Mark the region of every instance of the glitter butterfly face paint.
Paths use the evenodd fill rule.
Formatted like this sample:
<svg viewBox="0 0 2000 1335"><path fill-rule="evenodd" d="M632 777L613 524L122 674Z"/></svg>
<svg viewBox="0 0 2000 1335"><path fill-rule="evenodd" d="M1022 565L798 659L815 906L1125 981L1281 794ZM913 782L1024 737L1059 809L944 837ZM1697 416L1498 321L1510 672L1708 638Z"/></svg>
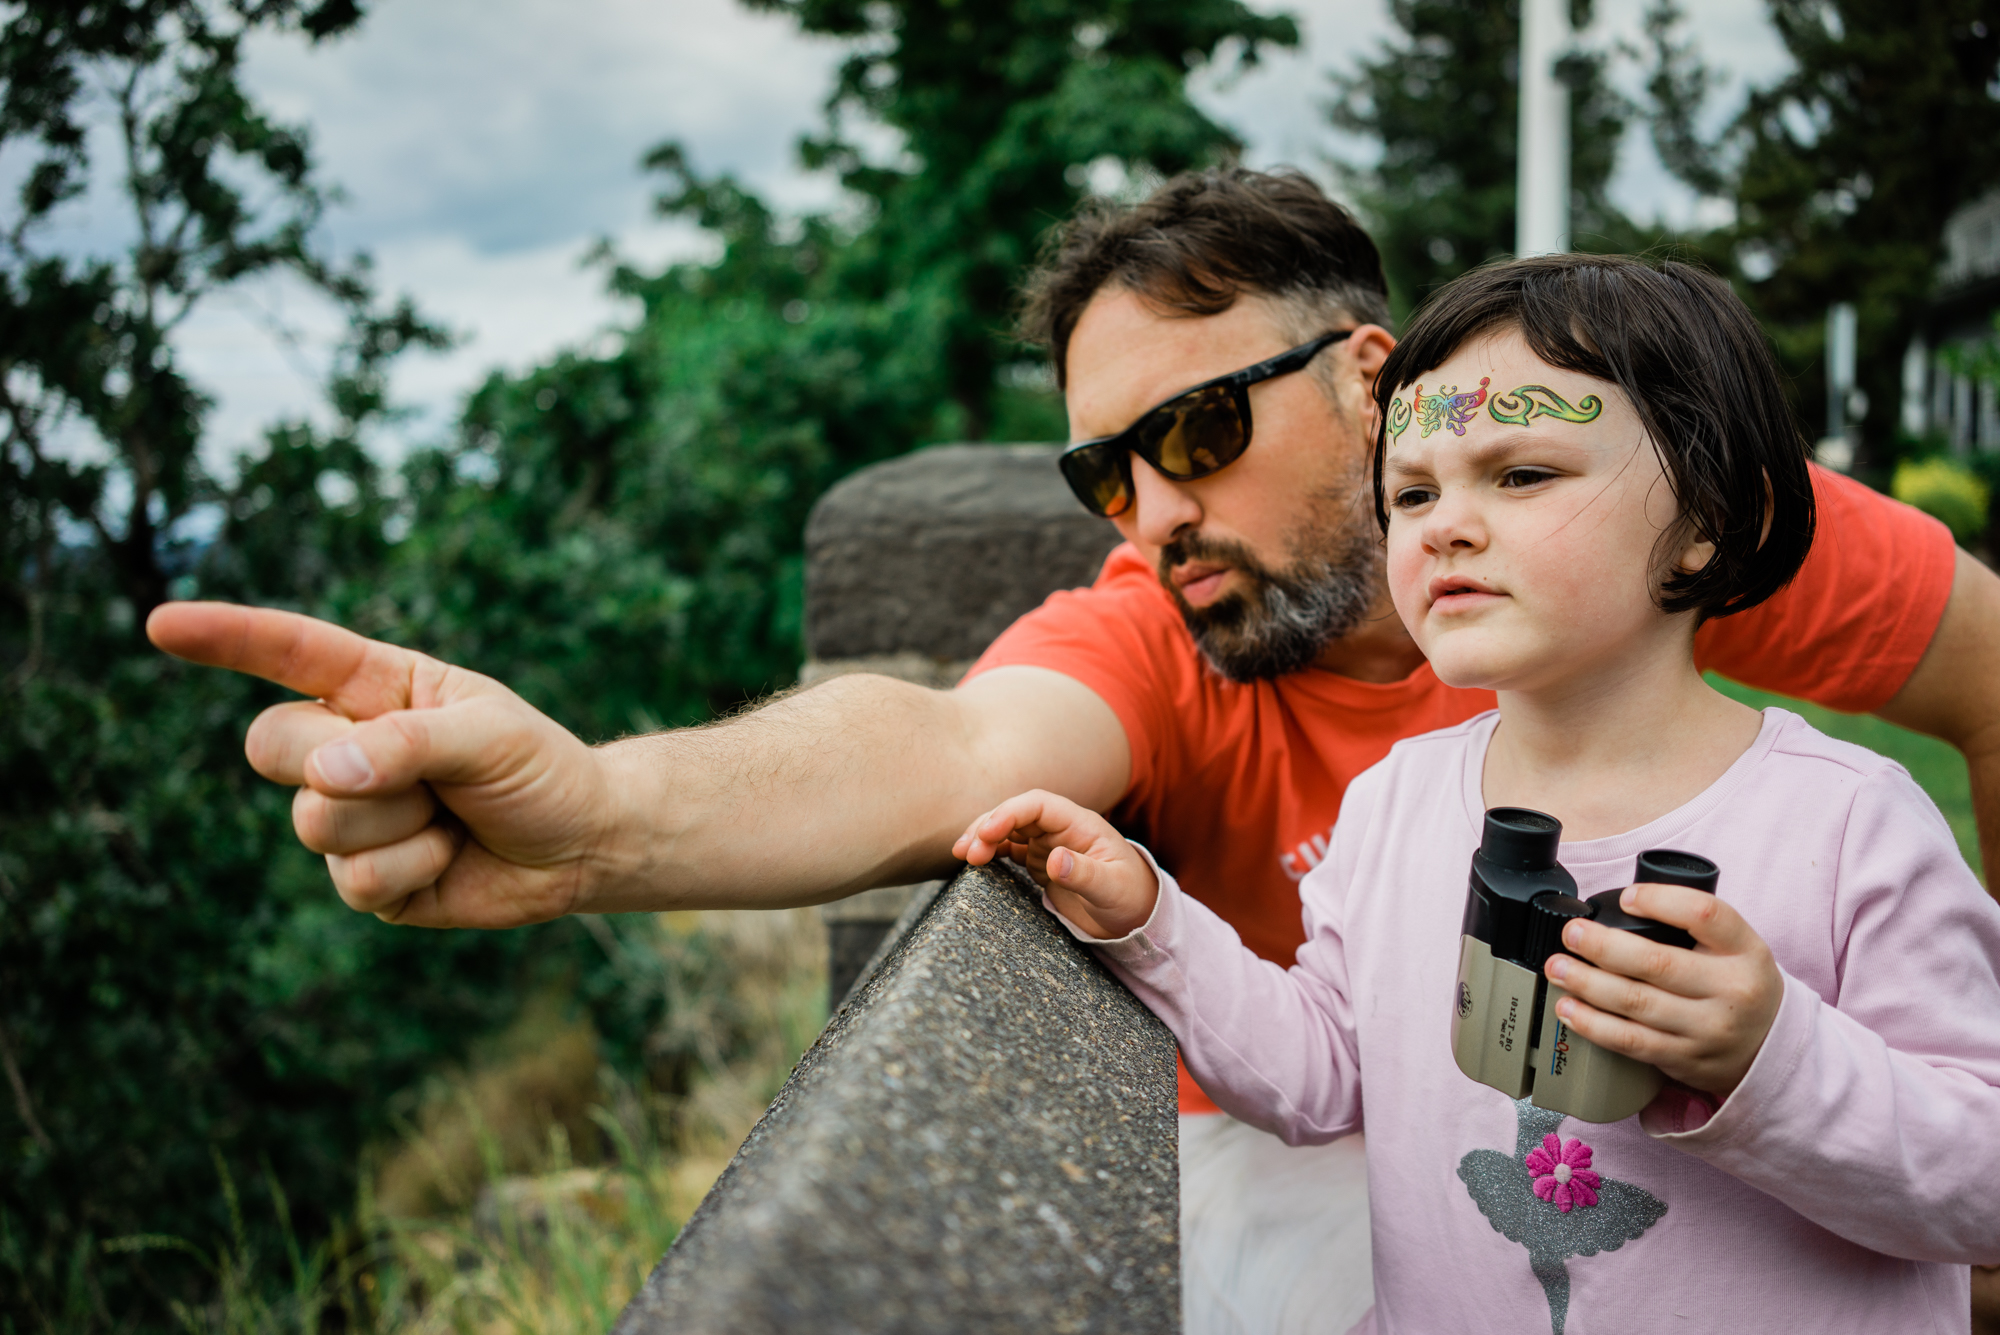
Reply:
<svg viewBox="0 0 2000 1335"><path fill-rule="evenodd" d="M1560 395L1543 385L1523 385L1508 393L1497 393L1492 398L1488 410L1493 419L1504 424L1523 425L1536 418L1547 417L1573 423L1587 423L1596 420L1603 411L1603 401L1598 395L1585 395L1574 407Z"/></svg>
<svg viewBox="0 0 2000 1335"><path fill-rule="evenodd" d="M1441 389L1438 393L1426 396L1420 384L1415 389L1413 412L1419 427L1420 437L1427 438L1441 428L1461 437L1480 406L1486 402L1489 377L1482 377L1477 390L1461 393L1455 385Z"/></svg>

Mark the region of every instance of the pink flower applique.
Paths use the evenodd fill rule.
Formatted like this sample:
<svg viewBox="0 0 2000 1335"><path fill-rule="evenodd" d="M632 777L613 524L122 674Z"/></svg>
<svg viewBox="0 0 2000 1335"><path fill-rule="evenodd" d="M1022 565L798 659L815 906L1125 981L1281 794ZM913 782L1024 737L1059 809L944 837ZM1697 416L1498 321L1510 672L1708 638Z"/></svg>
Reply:
<svg viewBox="0 0 2000 1335"><path fill-rule="evenodd" d="M1575 1206L1590 1207L1597 1205L1601 1176L1591 1168L1593 1152L1590 1146L1575 1137L1565 1143L1554 1133L1544 1135L1542 1147L1533 1150L1526 1156L1525 1165L1534 1178L1533 1189L1537 1197L1553 1204L1564 1214Z"/></svg>

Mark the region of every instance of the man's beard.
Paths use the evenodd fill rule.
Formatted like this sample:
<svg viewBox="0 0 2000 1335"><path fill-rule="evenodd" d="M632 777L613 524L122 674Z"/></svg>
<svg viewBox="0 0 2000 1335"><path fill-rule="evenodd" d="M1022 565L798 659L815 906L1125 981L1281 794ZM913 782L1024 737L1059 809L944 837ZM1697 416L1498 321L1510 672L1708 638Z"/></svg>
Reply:
<svg viewBox="0 0 2000 1335"><path fill-rule="evenodd" d="M1176 538L1161 550L1159 573L1207 662L1224 677L1242 683L1281 676L1308 667L1327 646L1351 632L1368 614L1382 585L1383 554L1376 524L1357 502L1357 492L1343 488L1320 497L1307 521L1288 535L1289 564L1274 570L1262 564L1238 541L1208 539L1194 531ZM1247 580L1248 590L1232 592L1203 608L1192 608L1169 578L1173 569L1191 560L1231 566Z"/></svg>

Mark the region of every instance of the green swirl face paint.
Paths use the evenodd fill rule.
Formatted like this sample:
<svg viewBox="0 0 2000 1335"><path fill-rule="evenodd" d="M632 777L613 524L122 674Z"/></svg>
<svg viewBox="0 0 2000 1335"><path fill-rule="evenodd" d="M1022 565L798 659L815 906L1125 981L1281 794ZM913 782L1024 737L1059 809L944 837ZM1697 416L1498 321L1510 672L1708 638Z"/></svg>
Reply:
<svg viewBox="0 0 2000 1335"><path fill-rule="evenodd" d="M1574 407L1551 389L1540 385L1524 385L1509 393L1494 394L1487 408L1493 419L1504 424L1524 425L1534 418L1549 417L1572 423L1587 423L1596 419L1603 410L1603 402L1597 395L1586 395Z"/></svg>
<svg viewBox="0 0 2000 1335"><path fill-rule="evenodd" d="M1389 435L1400 438L1401 433L1408 427L1412 419L1413 413L1411 406L1401 398L1397 397L1393 399L1389 410L1388 421Z"/></svg>

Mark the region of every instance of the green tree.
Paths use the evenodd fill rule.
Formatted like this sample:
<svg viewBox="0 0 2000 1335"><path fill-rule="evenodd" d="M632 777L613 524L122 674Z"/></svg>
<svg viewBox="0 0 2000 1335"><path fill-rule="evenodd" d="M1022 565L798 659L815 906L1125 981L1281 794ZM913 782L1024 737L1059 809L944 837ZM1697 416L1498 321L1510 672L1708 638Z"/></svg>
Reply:
<svg viewBox="0 0 2000 1335"><path fill-rule="evenodd" d="M1406 311L1436 286L1488 259L1514 251L1517 159L1519 0L1392 0L1390 11L1398 32L1334 81L1336 96L1329 113L1335 126L1378 143L1380 158L1366 165L1337 164L1374 229L1397 305ZM1635 248L1639 231L1610 201L1606 193L1621 138L1635 110L1607 81L1611 52L1578 47L1559 67L1572 95L1572 230L1578 249L1618 251ZM1580 29L1590 21L1590 0L1572 0L1572 22Z"/></svg>
<svg viewBox="0 0 2000 1335"><path fill-rule="evenodd" d="M0 224L0 388L9 494L36 498L89 530L135 624L166 596L177 526L208 496L196 453L206 401L177 368L171 335L207 295L233 282L280 270L298 275L353 311L365 310L370 295L362 274L332 270L308 243L325 201L311 179L303 132L270 120L244 96L237 79L243 37L255 26L297 26L317 41L350 27L360 16L352 0L285 1L232 8L135 0L87 7L25 5L0 29L0 146L26 158L12 209ZM74 256L55 218L90 184L89 132L93 116L111 124L122 158L119 181L131 237L119 256ZM26 569L49 576L57 536L47 522L9 529ZM68 459L52 446L51 432L76 425L109 449L107 459ZM38 590L32 577L12 591L32 608Z"/></svg>
<svg viewBox="0 0 2000 1335"><path fill-rule="evenodd" d="M293 29L316 41L349 28L359 15L349 3L149 3L13 7L0 30L0 143L23 168L0 229L0 925L0 1051L7 1130L0 1142L0 1310L9 1329L167 1325L167 1300L200 1298L207 1278L171 1252L105 1258L99 1244L118 1234L166 1232L205 1242L229 1235L212 1149L253 1182L263 1162L299 1206L293 1222L311 1236L350 1198L357 1150L381 1128L387 1100L507 1014L523 962L509 938L425 941L352 916L328 898L323 870L289 838L286 796L248 774L239 753L242 723L279 692L162 660L137 635L146 611L177 589L313 607L338 579L362 579L385 558L388 498L356 435L383 409L384 365L400 348L440 340L407 306L376 307L364 267L331 265L311 244L322 205L303 131L271 121L240 92L242 39L255 28ZM175 364L173 331L208 294L251 276L283 272L305 279L347 311L352 329L332 384L333 432L286 426L231 485L206 474L197 453L207 401ZM95 178L116 182L130 231L120 249L85 254L63 211ZM92 126L109 129L115 167L91 160Z"/></svg>
<svg viewBox="0 0 2000 1335"><path fill-rule="evenodd" d="M731 178L703 176L672 143L647 159L662 179L661 211L694 220L723 243L719 260L647 273L615 266L613 284L642 303L640 320L609 356L566 355L524 376L493 378L473 399L460 442L415 464L415 525L378 597L355 611L356 624L414 638L509 679L568 724L592 736L703 718L794 680L800 653L802 526L813 500L845 471L935 440L1050 437L1064 428L1056 396L1025 382L1024 352L1007 337L1014 287L1047 229L1082 198L1085 166L1109 158L1136 178L1227 158L1239 145L1186 99L1186 75L1232 43L1246 61L1265 45L1295 42L1296 28L1227 0L1164 8L1119 0L1022 0L980 7L926 0L757 0L853 47L829 100L826 128L801 146L806 163L837 172L849 198L828 214L782 219ZM885 163L854 146L858 119L897 132L899 150Z"/></svg>
<svg viewBox="0 0 2000 1335"><path fill-rule="evenodd" d="M1233 138L1194 107L1183 94L1186 75L1228 42L1238 43L1242 62L1254 64L1263 45L1295 46L1298 32L1290 18L1259 16L1237 0L1194 0L1166 7L1135 0L1020 0L975 6L955 0L751 0L753 7L790 12L803 30L855 41L828 104L828 133L803 145L806 164L831 167L868 208L872 221L828 278L850 298L880 303L902 289L949 310L941 329L948 396L962 417L956 433L975 440L987 434L997 368L1009 351L999 338L1015 284L1047 227L1070 211L1078 197L1075 167L1104 158L1169 174L1238 148ZM899 133L908 166L874 164L841 135L845 116L859 114Z"/></svg>
<svg viewBox="0 0 2000 1335"><path fill-rule="evenodd" d="M386 360L436 335L407 309L374 306L364 269L333 267L312 245L321 206L305 132L264 117L237 84L242 35L262 25L330 37L359 17L352 5L131 0L123 5L15 10L0 33L6 144L38 154L9 226L0 353L6 359L0 764L0 1037L14 1122L0 1146L0 1302L25 1328L165 1324L168 1300L200 1297L202 1271L171 1252L100 1253L117 1234L229 1235L211 1147L249 1184L267 1160L308 1246L351 1197L360 1146L384 1130L391 1100L501 1024L534 987L561 982L594 1014L616 1062L674 1080L673 985L633 984L574 923L503 934L415 935L347 912L290 834L285 798L241 765L241 726L279 691L168 662L138 645L144 612L170 593L238 598L320 612L496 673L587 736L699 719L792 677L799 653L800 528L813 498L841 473L932 439L1059 430L1055 398L1023 380L1005 331L1015 271L1080 194L1081 166L1108 156L1143 174L1227 156L1236 145L1185 100L1184 76L1228 42L1292 41L1291 27L1224 0L1165 15L1125 2L790 7L804 28L855 42L825 133L806 151L850 186L850 202L831 215L783 220L730 180L700 176L670 147L654 155L666 210L697 219L724 242L718 263L610 273L644 313L609 356L567 354L524 376L496 376L473 397L459 439L385 478L358 443L382 401ZM206 402L173 362L174 322L217 286L275 270L302 276L348 308L354 329L333 384L334 429L282 424L230 481L207 476L196 453ZM135 240L120 253L83 258L46 244L61 207L101 168L84 154L95 88L107 88ZM843 131L862 115L903 130L903 151L889 164L865 162Z"/></svg>
<svg viewBox="0 0 2000 1335"><path fill-rule="evenodd" d="M1895 420L1900 359L1938 271L1944 222L1958 206L2000 183L2000 8L1990 0L1915 0L1915 6L1883 0L1767 0L1769 13L1794 65L1784 78L1752 92L1743 111L1716 141L1705 141L1691 129L1710 81L1681 50L1677 82L1663 83L1662 155L1693 187L1733 202L1736 220L1704 245L1733 271L1797 377L1800 411L1810 425L1823 421L1823 334L1826 308L1836 301L1854 301L1859 313L1858 377L1871 405L1863 421L1862 469L1884 481L1897 446Z"/></svg>

